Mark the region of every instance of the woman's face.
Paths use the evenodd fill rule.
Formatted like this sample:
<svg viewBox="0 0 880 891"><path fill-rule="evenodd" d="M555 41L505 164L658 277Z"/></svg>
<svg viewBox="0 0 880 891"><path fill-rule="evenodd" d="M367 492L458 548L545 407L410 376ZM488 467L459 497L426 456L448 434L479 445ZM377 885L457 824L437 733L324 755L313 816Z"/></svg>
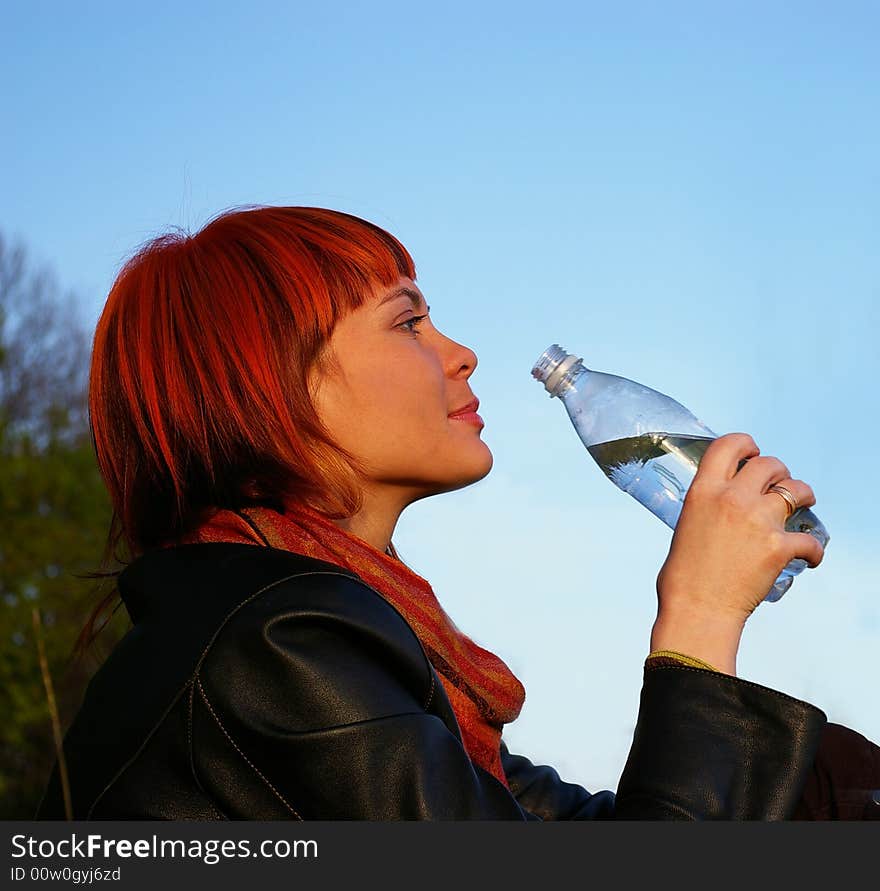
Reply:
<svg viewBox="0 0 880 891"><path fill-rule="evenodd" d="M478 361L473 351L445 336L432 324L423 295L413 281L403 276L396 285L376 291L363 305L336 323L319 369L313 370L310 384L317 413L335 441L363 463L368 479L360 481L370 490L399 497L403 505L428 495L460 488L484 477L492 467L492 456L480 433L484 423L476 413L476 399L468 383Z"/></svg>

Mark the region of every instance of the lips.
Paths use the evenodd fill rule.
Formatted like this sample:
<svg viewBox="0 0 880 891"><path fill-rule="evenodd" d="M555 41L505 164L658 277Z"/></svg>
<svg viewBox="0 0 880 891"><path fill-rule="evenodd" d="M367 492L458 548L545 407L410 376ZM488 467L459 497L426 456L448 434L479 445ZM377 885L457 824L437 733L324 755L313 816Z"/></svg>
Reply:
<svg viewBox="0 0 880 891"><path fill-rule="evenodd" d="M476 397L470 401L470 402L453 412L449 414L449 417L454 417L465 414L475 413L479 407L479 401Z"/></svg>
<svg viewBox="0 0 880 891"><path fill-rule="evenodd" d="M476 410L479 406L479 400L475 397L474 399L454 412L449 414L448 418L459 421L473 424L480 428L484 427L484 422Z"/></svg>

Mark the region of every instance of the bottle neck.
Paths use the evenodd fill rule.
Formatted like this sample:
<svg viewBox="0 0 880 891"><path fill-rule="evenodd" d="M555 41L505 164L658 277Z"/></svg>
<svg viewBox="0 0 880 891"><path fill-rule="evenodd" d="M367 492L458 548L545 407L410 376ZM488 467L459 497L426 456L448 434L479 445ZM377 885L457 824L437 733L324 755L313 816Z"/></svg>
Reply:
<svg viewBox="0 0 880 891"><path fill-rule="evenodd" d="M575 382L591 371L583 365L579 358L568 370L566 370L553 387L550 393L551 397L555 396L564 400L567 395L575 390Z"/></svg>
<svg viewBox="0 0 880 891"><path fill-rule="evenodd" d="M532 368L532 376L544 385L545 389L551 397L557 396L562 398L574 389L574 382L589 370L582 365L583 359L567 352L557 344L552 344L541 355Z"/></svg>
<svg viewBox="0 0 880 891"><path fill-rule="evenodd" d="M558 354L549 356L546 361L536 368L535 376L541 380L550 396L562 398L573 389L574 382L589 370L582 365L582 359L560 350Z"/></svg>

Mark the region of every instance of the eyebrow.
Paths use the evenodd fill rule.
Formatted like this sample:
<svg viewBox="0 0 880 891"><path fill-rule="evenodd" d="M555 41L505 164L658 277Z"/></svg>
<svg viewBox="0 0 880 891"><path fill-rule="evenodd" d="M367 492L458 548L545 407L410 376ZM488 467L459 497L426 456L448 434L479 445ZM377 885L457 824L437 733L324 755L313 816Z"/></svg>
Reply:
<svg viewBox="0 0 880 891"><path fill-rule="evenodd" d="M379 306L381 306L388 302L401 296L408 296L412 302L414 308L420 306L423 299L422 295L412 289L405 287L400 287L381 300Z"/></svg>

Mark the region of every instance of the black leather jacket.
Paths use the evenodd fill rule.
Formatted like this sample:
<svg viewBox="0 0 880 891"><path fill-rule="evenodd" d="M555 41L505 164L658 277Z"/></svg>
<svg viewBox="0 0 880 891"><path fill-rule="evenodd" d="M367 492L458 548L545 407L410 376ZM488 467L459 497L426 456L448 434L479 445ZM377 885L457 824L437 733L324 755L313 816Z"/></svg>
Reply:
<svg viewBox="0 0 880 891"><path fill-rule="evenodd" d="M385 820L788 819L795 809L815 755L826 715L811 705L759 685L719 673L682 667L648 669L645 674L633 744L616 792L591 792L501 747L509 789L467 757L451 705L415 633L392 605L354 574L335 565L277 549L230 543L209 543L150 552L123 570L118 585L134 625L92 680L64 742L75 819L217 820L222 819ZM57 764L37 813L37 819L65 819Z"/></svg>

